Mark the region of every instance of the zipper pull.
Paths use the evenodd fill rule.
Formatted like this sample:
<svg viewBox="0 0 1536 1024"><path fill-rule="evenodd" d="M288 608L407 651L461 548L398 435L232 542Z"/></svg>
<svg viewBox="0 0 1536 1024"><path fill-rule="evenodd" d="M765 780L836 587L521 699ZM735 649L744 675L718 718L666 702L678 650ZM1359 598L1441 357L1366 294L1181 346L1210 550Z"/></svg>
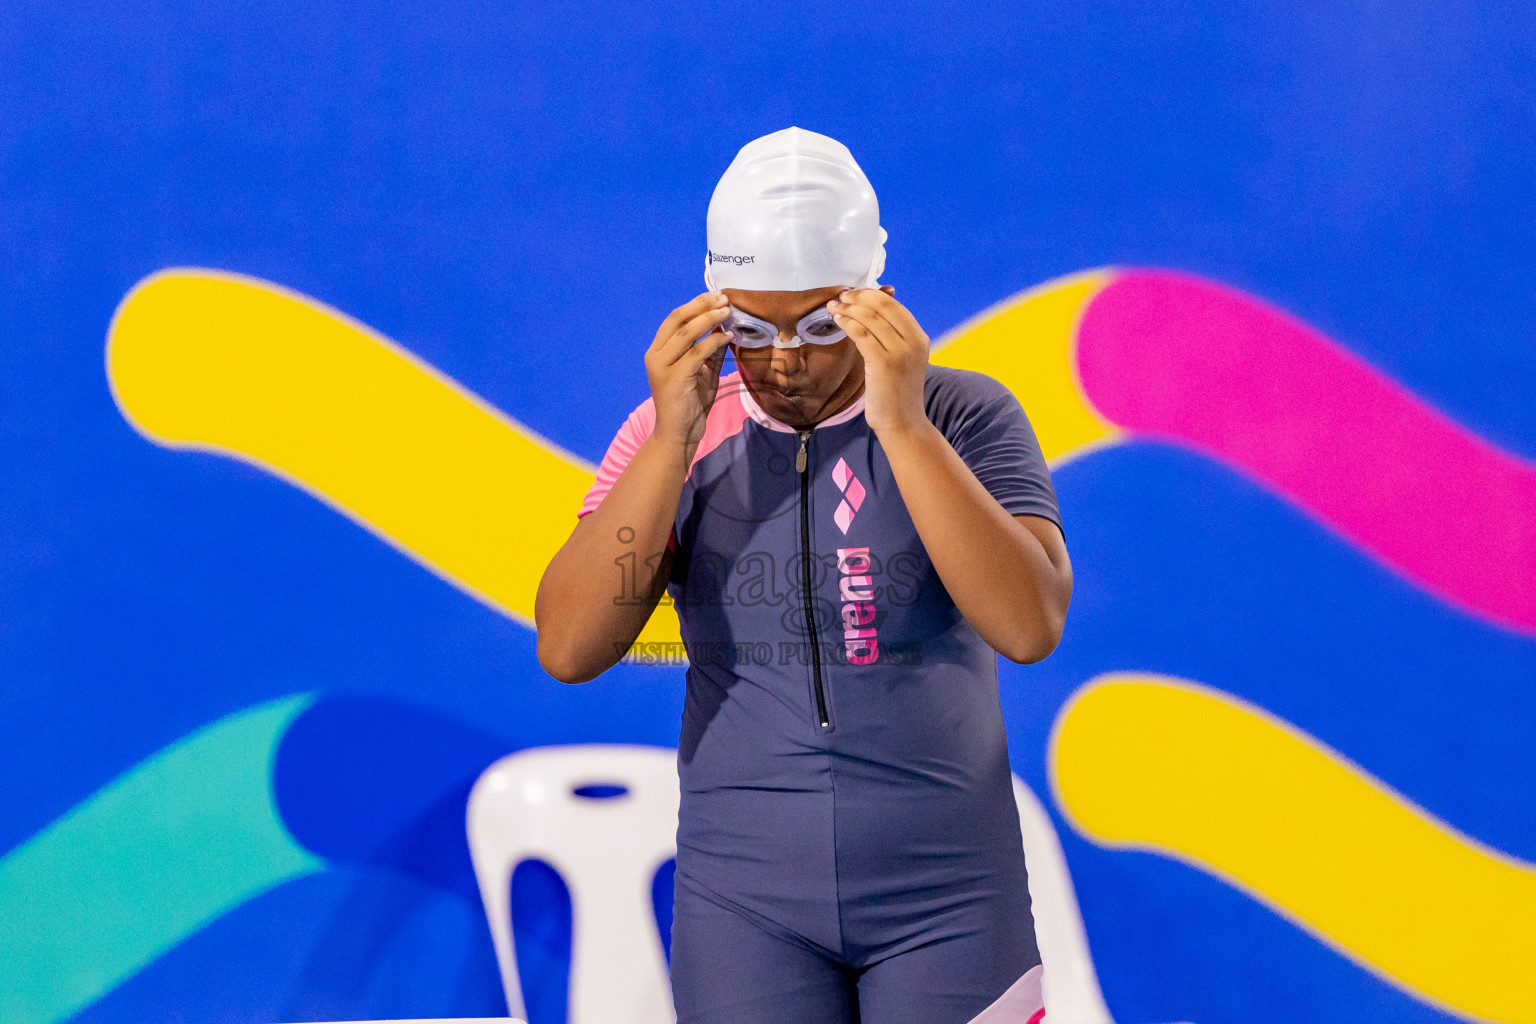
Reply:
<svg viewBox="0 0 1536 1024"><path fill-rule="evenodd" d="M807 448L810 437L810 431L805 431L800 433L800 446L796 456L795 467L797 473L804 473L807 465Z"/></svg>

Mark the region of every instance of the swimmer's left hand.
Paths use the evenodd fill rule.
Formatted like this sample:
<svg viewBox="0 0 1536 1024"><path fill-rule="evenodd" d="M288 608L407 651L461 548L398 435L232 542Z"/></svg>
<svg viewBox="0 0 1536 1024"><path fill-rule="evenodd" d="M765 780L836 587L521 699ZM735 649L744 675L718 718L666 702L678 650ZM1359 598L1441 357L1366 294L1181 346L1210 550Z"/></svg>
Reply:
<svg viewBox="0 0 1536 1024"><path fill-rule="evenodd" d="M909 311L893 297L894 289L886 285L878 289L855 289L844 292L828 305L838 325L845 330L863 356L865 377L865 419L878 436L927 425L923 396L931 341Z"/></svg>

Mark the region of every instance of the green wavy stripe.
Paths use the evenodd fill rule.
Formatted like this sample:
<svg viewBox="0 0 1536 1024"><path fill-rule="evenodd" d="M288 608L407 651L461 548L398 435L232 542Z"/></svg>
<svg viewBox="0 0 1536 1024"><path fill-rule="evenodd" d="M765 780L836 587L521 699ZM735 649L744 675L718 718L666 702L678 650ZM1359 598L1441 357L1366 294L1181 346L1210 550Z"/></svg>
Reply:
<svg viewBox="0 0 1536 1024"><path fill-rule="evenodd" d="M84 1008L209 922L280 883L323 870L326 863L298 845L281 823L270 782L277 747L290 722L314 700L307 694L259 705L221 719L185 737L132 768L0 860L0 1019L9 1024L52 1024Z"/></svg>

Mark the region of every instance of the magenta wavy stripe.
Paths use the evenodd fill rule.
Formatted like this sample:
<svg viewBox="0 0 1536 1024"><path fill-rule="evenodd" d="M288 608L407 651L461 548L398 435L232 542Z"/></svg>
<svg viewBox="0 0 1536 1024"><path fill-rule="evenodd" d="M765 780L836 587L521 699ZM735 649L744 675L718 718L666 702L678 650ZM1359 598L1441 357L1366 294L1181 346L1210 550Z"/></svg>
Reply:
<svg viewBox="0 0 1536 1024"><path fill-rule="evenodd" d="M1250 297L1205 281L1167 273L1129 272L1117 277L1089 304L1079 330L1078 355L1081 382L1090 401L1109 420L1131 431L1181 440L1246 469L1384 562L1452 603L1518 631L1536 633L1536 466L1495 447L1447 417L1321 333Z"/></svg>

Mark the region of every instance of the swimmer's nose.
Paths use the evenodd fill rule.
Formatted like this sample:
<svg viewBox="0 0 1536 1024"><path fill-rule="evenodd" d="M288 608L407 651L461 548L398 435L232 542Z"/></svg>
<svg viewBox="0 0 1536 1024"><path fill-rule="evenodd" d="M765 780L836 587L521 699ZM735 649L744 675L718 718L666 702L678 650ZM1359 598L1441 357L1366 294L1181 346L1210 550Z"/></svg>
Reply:
<svg viewBox="0 0 1536 1024"><path fill-rule="evenodd" d="M793 376L803 369L805 364L804 349L803 347L776 349L776 357L780 360L785 375Z"/></svg>

